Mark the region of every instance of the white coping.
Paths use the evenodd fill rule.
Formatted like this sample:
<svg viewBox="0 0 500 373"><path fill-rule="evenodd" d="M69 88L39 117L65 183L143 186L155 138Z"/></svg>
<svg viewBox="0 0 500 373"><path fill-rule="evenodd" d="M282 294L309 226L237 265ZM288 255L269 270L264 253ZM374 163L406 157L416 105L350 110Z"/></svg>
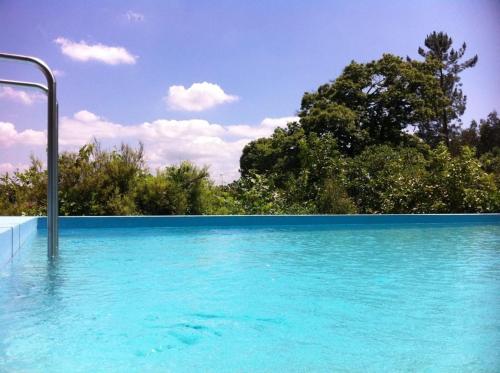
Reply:
<svg viewBox="0 0 500 373"><path fill-rule="evenodd" d="M20 248L26 241L37 229L37 217L4 217L0 216L0 268L9 262Z"/></svg>

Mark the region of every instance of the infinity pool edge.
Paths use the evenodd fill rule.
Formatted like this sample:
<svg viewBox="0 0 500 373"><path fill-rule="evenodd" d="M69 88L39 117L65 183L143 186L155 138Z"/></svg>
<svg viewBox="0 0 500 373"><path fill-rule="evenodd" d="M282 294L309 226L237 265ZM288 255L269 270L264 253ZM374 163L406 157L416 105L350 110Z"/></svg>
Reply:
<svg viewBox="0 0 500 373"><path fill-rule="evenodd" d="M201 216L197 215L141 216L66 216L58 218L60 229L91 228L178 227L227 227L299 225L361 225L434 224L500 224L500 214L495 212L490 214L386 214L326 215L219 215ZM6 216L0 218L0 267L9 262L29 237L39 230L47 229L47 220L46 216L32 217Z"/></svg>

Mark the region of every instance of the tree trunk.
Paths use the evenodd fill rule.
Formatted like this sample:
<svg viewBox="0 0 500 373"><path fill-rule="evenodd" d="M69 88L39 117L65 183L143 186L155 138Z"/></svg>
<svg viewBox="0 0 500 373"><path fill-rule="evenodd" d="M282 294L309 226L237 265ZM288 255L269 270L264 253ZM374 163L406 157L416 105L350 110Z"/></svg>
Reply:
<svg viewBox="0 0 500 373"><path fill-rule="evenodd" d="M443 109L441 121L441 126L442 136L444 137L446 146L449 148L450 146L449 133L448 124L447 109L445 106ZM443 70L440 67L440 85L443 92L446 95L444 84Z"/></svg>

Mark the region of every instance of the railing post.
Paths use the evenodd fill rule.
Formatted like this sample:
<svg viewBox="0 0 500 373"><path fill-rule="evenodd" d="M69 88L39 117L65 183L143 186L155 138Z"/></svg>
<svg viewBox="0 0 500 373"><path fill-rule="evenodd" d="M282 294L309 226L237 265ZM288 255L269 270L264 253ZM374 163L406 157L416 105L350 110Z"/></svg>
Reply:
<svg viewBox="0 0 500 373"><path fill-rule="evenodd" d="M58 107L56 91L56 82L53 74L49 67L42 61L33 57L4 53L0 53L0 59L4 59L27 62L35 64L43 73L47 82L47 86L35 83L0 79L0 83L21 86L25 86L37 88L42 90L47 94L48 144L47 164L48 172L47 211L48 247L48 257L53 260L58 254Z"/></svg>
<svg viewBox="0 0 500 373"><path fill-rule="evenodd" d="M58 106L56 94L56 84L54 80L52 88L49 85L48 98L48 148L47 161L48 167L48 198L47 212L48 244L48 254L49 258L55 258L58 254L58 168Z"/></svg>

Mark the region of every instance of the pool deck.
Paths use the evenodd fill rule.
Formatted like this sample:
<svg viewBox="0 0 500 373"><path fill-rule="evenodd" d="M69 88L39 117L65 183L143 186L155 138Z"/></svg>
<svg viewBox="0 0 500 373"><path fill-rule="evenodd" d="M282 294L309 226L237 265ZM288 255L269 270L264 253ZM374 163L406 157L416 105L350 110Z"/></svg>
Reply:
<svg viewBox="0 0 500 373"><path fill-rule="evenodd" d="M4 217L0 216L0 267L9 262L16 253L31 235L36 232L38 224L38 217L24 217L20 216L16 217Z"/></svg>
<svg viewBox="0 0 500 373"><path fill-rule="evenodd" d="M122 228L145 227L232 227L306 225L372 225L419 224L500 224L500 214L411 214L359 215L248 215L214 216L129 216L59 217L59 227L63 229L90 228ZM29 237L39 230L47 230L47 217L0 217L0 267L9 262Z"/></svg>

